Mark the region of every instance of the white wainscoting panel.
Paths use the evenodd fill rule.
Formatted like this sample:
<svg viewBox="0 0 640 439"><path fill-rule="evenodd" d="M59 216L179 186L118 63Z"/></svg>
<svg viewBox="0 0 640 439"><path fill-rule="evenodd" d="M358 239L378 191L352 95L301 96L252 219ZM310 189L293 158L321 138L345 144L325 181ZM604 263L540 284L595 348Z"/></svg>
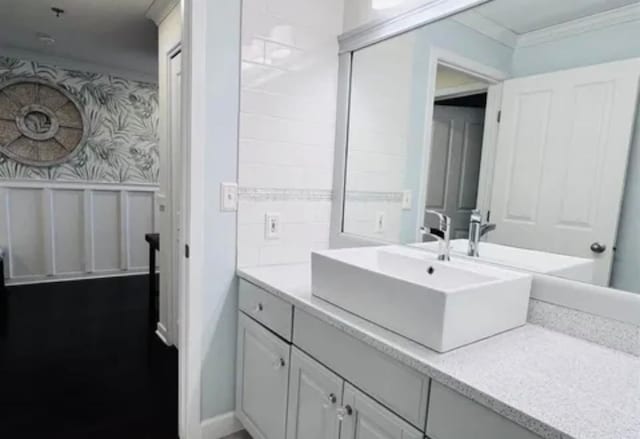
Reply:
<svg viewBox="0 0 640 439"><path fill-rule="evenodd" d="M0 182L0 246L6 250L5 263L5 276L9 284L62 279L145 272L148 268L148 246L144 239L144 234L154 232L155 216L154 195L158 188L151 186L127 186L108 184L91 184L39 182Z"/></svg>

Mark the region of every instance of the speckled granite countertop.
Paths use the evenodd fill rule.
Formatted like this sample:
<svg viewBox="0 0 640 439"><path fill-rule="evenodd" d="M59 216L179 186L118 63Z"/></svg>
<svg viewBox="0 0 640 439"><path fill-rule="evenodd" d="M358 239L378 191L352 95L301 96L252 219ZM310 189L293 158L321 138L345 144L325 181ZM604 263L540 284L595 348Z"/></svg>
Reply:
<svg viewBox="0 0 640 439"><path fill-rule="evenodd" d="M316 298L312 297L310 289L310 266L306 264L239 269L238 275L317 317L457 391L544 438L555 439L640 439L640 358L545 329L531 324L445 354L440 354L381 328Z"/></svg>

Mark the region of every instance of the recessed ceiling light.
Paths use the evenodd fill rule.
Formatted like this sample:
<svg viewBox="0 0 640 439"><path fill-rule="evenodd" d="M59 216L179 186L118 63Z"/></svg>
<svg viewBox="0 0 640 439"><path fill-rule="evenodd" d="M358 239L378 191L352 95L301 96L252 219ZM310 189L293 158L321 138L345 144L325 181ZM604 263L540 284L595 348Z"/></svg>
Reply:
<svg viewBox="0 0 640 439"><path fill-rule="evenodd" d="M397 6L404 2L404 0L372 0L372 8L376 10L380 10L392 8Z"/></svg>
<svg viewBox="0 0 640 439"><path fill-rule="evenodd" d="M55 39L50 35L45 33L39 32L36 35L38 40L46 45L51 45L55 44Z"/></svg>

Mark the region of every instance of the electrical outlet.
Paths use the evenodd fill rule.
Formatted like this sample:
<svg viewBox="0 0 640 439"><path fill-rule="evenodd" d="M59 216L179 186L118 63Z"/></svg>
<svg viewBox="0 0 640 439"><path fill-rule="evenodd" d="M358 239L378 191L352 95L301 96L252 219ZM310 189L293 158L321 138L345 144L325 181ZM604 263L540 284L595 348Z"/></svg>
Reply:
<svg viewBox="0 0 640 439"><path fill-rule="evenodd" d="M236 183L224 182L221 185L221 211L226 212L230 212L237 211L238 205L238 187Z"/></svg>
<svg viewBox="0 0 640 439"><path fill-rule="evenodd" d="M265 239L270 240L280 239L281 230L280 213L265 213Z"/></svg>
<svg viewBox="0 0 640 439"><path fill-rule="evenodd" d="M378 234L384 233L386 224L385 223L385 212L376 212L375 225L375 233L380 233Z"/></svg>
<svg viewBox="0 0 640 439"><path fill-rule="evenodd" d="M405 210L411 210L412 206L412 191L410 190L404 190L402 193L402 209Z"/></svg>

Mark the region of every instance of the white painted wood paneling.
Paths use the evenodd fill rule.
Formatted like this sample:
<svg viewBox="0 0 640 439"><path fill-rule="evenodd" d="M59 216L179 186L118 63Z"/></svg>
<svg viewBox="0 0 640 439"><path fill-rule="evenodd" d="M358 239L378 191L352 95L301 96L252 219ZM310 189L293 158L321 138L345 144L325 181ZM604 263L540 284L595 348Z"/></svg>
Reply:
<svg viewBox="0 0 640 439"><path fill-rule="evenodd" d="M93 202L92 206L93 214L93 224L94 246L93 252L94 262L94 269L96 272L107 271L115 271L121 269L121 224L120 193L116 191L101 191L93 194Z"/></svg>
<svg viewBox="0 0 640 439"><path fill-rule="evenodd" d="M10 190L9 194L8 229L10 239L9 248L10 270L9 277L43 276L47 275L47 266L45 235L45 225L43 194L43 190L24 188Z"/></svg>
<svg viewBox="0 0 640 439"><path fill-rule="evenodd" d="M9 284L54 280L145 272L148 268L148 249L143 235L154 231L155 215L154 196L157 189L151 186L38 182L17 182L0 182L0 247L6 250L5 265L5 276Z"/></svg>
<svg viewBox="0 0 640 439"><path fill-rule="evenodd" d="M82 274L85 270L85 247L84 224L84 190L60 190L52 192L53 220L53 235L54 273L59 274Z"/></svg>
<svg viewBox="0 0 640 439"><path fill-rule="evenodd" d="M127 192L128 200L128 259L129 265L126 269L145 269L148 265L148 245L143 236L153 230L153 219L154 205L153 194L148 192Z"/></svg>

